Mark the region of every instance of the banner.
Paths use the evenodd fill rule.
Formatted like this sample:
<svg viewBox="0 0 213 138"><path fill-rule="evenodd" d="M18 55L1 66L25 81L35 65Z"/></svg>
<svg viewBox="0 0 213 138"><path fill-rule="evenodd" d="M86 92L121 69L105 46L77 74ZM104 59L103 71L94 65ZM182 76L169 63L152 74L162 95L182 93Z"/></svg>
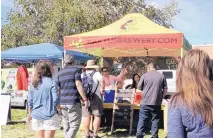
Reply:
<svg viewBox="0 0 213 138"><path fill-rule="evenodd" d="M181 48L182 44L182 34L143 34L141 35L131 35L111 36L99 36L79 37L68 37L64 39L64 43L65 49L92 48L108 48L112 47L121 48L128 47L135 48L139 48L143 47L148 48Z"/></svg>
<svg viewBox="0 0 213 138"><path fill-rule="evenodd" d="M1 69L1 73L2 77L1 80L5 82L5 85L2 91L4 91L4 92L17 90L17 83L16 85L17 81L16 78L17 68L10 68L6 69ZM28 85L31 84L33 73L33 68L28 68L28 72L29 76L28 81Z"/></svg>

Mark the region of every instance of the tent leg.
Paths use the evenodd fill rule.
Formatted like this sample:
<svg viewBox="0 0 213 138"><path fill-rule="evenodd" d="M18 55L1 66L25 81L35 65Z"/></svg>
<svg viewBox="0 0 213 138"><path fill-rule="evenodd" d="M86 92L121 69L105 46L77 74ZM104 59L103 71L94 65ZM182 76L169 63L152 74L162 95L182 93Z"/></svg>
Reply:
<svg viewBox="0 0 213 138"><path fill-rule="evenodd" d="M66 50L64 50L64 58L66 54Z"/></svg>
<svg viewBox="0 0 213 138"><path fill-rule="evenodd" d="M180 53L181 56L181 60L183 57L183 48L181 48L181 55Z"/></svg>
<svg viewBox="0 0 213 138"><path fill-rule="evenodd" d="M62 60L62 68L64 68L64 58L66 54L66 50L64 50Z"/></svg>
<svg viewBox="0 0 213 138"><path fill-rule="evenodd" d="M62 64L61 68L65 67L64 66L64 59L62 57Z"/></svg>

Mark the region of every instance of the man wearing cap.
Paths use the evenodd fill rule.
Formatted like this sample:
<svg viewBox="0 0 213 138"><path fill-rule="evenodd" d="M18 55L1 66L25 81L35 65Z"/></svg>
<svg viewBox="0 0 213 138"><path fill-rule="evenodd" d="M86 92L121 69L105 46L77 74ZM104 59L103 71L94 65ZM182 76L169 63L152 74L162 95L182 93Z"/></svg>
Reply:
<svg viewBox="0 0 213 138"><path fill-rule="evenodd" d="M88 102L85 94L83 90L81 79L81 72L80 68L72 66L74 63L74 59L72 55L66 54L64 58L65 67L59 71L56 78L56 82L59 87L60 100L60 104L62 109L63 122L63 126L65 138L75 138L75 134L76 135L81 123L82 113L81 103L80 100L80 95L82 98L86 109L88 106Z"/></svg>
<svg viewBox="0 0 213 138"><path fill-rule="evenodd" d="M89 106L87 110L83 105L82 110L83 115L84 119L84 122L85 138L90 138L89 129L92 115L94 116L93 129L93 138L97 138L98 137L97 134L100 126L101 120L101 116L103 113L103 108L102 93L104 86L102 79L102 76L99 71L98 73L97 70L100 67L96 65L94 60L88 60L87 63L86 67L85 65L86 72L82 73L81 76L82 80L84 81L85 76L89 76L91 77L93 81L92 90L93 95L91 99L89 99Z"/></svg>

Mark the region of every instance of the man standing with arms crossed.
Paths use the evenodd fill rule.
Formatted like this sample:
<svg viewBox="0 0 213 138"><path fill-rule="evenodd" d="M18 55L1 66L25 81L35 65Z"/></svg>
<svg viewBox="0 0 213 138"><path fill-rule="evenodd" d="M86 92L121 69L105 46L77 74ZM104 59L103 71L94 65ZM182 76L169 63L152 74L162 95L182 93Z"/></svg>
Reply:
<svg viewBox="0 0 213 138"><path fill-rule="evenodd" d="M57 85L58 83L59 89L60 99L60 103L62 110L63 122L63 126L65 138L75 138L81 123L82 113L81 103L80 100L80 95L82 98L86 109L87 107L88 109L88 102L85 93L84 93L82 84L81 79L81 71L79 68L71 66L74 64L74 57L68 54L64 56L64 60L65 66L63 69L59 71L56 80Z"/></svg>
<svg viewBox="0 0 213 138"><path fill-rule="evenodd" d="M161 104L164 97L167 91L167 83L165 77L160 73L156 71L156 69L155 64L151 62L147 66L147 71L149 71L142 76L138 85L138 89L142 90L142 99L140 107L139 118L139 120L137 128L137 132L136 134L137 138L143 138L144 136L146 126L148 123L150 119L152 123L151 129L152 137L153 138L158 138L158 128L160 119L159 117L161 109Z"/></svg>

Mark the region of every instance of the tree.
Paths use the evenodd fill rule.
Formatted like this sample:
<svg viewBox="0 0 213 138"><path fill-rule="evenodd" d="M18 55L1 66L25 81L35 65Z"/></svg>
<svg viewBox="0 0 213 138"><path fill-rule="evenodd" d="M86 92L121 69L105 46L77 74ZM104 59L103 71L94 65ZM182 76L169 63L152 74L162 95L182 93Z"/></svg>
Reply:
<svg viewBox="0 0 213 138"><path fill-rule="evenodd" d="M160 9L155 7L156 6L148 5L142 0L15 0L15 9L10 12L7 17L7 22L2 28L2 50L5 50L9 48L17 47L23 45L27 45L40 43L47 42L63 45L63 37L67 35L71 35L89 31L105 26L121 18L126 14L131 12L133 9L140 13L142 13L157 24L162 25L168 28L172 28L172 20L174 16L178 14L180 10L177 3L173 0L172 0L164 7ZM144 66L150 58L125 58L125 64L129 71L130 72L139 72L141 75L145 70ZM167 67L169 64L163 64L167 62L167 58L154 58L154 60L159 60L162 66ZM123 61L120 59L105 59L110 65L115 61Z"/></svg>
<svg viewBox="0 0 213 138"><path fill-rule="evenodd" d="M10 12L7 17L7 23L2 28L2 50L23 45L27 45L45 42L50 42L58 44L63 46L63 36L70 35L80 33L96 29L107 25L120 18L124 15L128 13L134 8L139 12L145 14L149 18L155 22L161 25L168 27L172 27L171 21L175 15L179 13L178 5L175 1L171 1L164 8L160 9L153 7L155 6L148 5L142 0L79 0L14 0L15 9Z"/></svg>

